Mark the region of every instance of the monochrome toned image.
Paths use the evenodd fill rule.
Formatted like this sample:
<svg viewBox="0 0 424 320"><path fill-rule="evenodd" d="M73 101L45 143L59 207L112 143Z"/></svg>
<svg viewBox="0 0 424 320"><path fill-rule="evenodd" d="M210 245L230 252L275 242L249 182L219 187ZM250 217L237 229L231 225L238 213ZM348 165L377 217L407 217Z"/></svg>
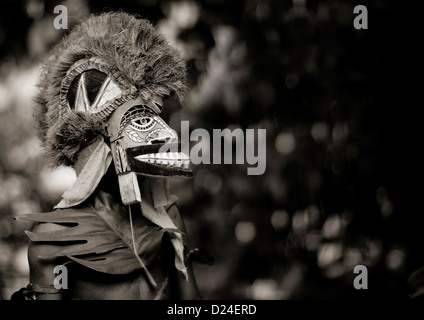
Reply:
<svg viewBox="0 0 424 320"><path fill-rule="evenodd" d="M402 8L377 0L358 2L327 0L207 0L106 0L5 0L0 7L0 300L27 300L244 300L243 304L190 307L172 303L162 312L171 315L236 314L260 314L258 300L365 300L380 299L419 300L424 299L424 244L420 153L418 104L412 99L423 90L410 74L419 73L415 47L419 43L410 19L403 16ZM407 39L405 29L414 40Z"/></svg>

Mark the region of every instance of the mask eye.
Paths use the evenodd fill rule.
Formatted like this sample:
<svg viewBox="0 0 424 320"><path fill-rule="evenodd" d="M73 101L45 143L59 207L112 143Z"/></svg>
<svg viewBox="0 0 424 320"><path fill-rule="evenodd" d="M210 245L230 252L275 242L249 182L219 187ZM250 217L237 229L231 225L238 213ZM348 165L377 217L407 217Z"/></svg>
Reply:
<svg viewBox="0 0 424 320"><path fill-rule="evenodd" d="M146 131L153 127L156 123L154 117L156 116L154 112L149 108L145 106L141 105L137 105L128 109L123 116L121 120L120 127L120 133L127 126L129 126L133 129L139 131ZM118 136L120 136L119 132Z"/></svg>
<svg viewBox="0 0 424 320"><path fill-rule="evenodd" d="M155 122L153 118L148 116L144 116L146 117L141 117L134 119L130 122L130 127L137 131L147 131L151 129L155 124Z"/></svg>
<svg viewBox="0 0 424 320"><path fill-rule="evenodd" d="M112 100L122 93L121 89L104 73L94 69L86 71L75 77L68 91L67 98L70 106L73 110L85 112L95 110L106 103L107 101Z"/></svg>

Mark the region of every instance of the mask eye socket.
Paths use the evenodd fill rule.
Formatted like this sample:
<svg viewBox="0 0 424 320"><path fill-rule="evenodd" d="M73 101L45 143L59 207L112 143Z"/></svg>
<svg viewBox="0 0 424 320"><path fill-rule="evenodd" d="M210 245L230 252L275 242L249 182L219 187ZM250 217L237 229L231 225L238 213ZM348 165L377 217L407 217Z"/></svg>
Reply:
<svg viewBox="0 0 424 320"><path fill-rule="evenodd" d="M147 131L154 127L155 123L155 121L152 117L148 116L143 116L145 117L141 117L131 120L131 121L129 126L133 129L137 131L141 131L142 132Z"/></svg>
<svg viewBox="0 0 424 320"><path fill-rule="evenodd" d="M147 131L152 128L153 128L156 123L156 121L154 118L156 115L149 107L141 105L137 105L128 109L124 114L121 120L120 127L120 132L126 127L128 126L137 131ZM119 132L118 136L121 134Z"/></svg>
<svg viewBox="0 0 424 320"><path fill-rule="evenodd" d="M75 77L70 86L67 95L67 99L71 109L84 112L90 111L94 111L107 102L107 101L112 100L122 93L121 89L104 73L95 69L90 69Z"/></svg>

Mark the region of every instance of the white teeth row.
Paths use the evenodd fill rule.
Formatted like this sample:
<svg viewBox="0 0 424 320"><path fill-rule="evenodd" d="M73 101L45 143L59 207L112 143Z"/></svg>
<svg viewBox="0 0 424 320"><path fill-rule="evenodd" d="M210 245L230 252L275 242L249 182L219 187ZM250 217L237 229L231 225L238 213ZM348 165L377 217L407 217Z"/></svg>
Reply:
<svg viewBox="0 0 424 320"><path fill-rule="evenodd" d="M179 152L167 152L165 153L159 153L145 154L137 156L134 158L140 161L147 162L154 164L166 165L169 166L176 167L189 168L189 158L186 154Z"/></svg>

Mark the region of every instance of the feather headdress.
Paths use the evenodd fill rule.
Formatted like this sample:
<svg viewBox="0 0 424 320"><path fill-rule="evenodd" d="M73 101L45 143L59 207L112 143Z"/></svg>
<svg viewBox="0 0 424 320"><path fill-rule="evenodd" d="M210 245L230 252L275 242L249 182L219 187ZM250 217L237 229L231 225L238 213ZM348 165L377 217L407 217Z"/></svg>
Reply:
<svg viewBox="0 0 424 320"><path fill-rule="evenodd" d="M46 151L53 159L53 165L74 166L79 152L93 141L99 135L107 138L106 121L109 115L122 103L139 96L146 100L153 95L166 95L173 92L181 100L186 90L186 76L185 63L180 58L179 52L167 42L163 36L147 21L123 12L115 12L91 16L72 30L54 49L51 55L44 64L38 85L39 90L35 97L35 116L39 129L39 136ZM104 72L121 88L121 94L107 104L108 106L98 113L84 113L71 109L67 100L67 95L74 79L83 71L94 69Z"/></svg>

